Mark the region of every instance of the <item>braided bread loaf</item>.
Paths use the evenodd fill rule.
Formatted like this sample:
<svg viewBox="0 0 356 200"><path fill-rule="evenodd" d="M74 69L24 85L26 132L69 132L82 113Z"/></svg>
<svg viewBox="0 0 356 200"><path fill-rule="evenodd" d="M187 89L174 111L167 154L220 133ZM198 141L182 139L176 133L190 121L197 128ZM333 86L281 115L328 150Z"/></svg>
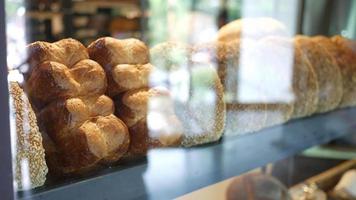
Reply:
<svg viewBox="0 0 356 200"><path fill-rule="evenodd" d="M43 133L48 135L50 140L53 145L45 145L45 147L52 148L48 150L47 158L51 170L61 173L79 173L90 169L96 166L100 163L111 163L117 161L127 151L129 144L129 137L126 125L119 119L113 115L114 109L113 103L111 99L103 95L106 90L107 84L105 73L101 66L93 60L90 60L86 49L82 44L75 40L71 39L65 39L55 43L36 42L28 46L29 58L29 72L27 72L25 89L37 111L40 127Z"/></svg>
<svg viewBox="0 0 356 200"><path fill-rule="evenodd" d="M104 69L107 75L108 83L108 87L106 91L109 96L113 97L123 92L133 89L148 87L148 83L149 75L153 67L149 63L148 49L144 43L135 39L130 39L120 40L109 37L105 37L103 38L99 38L88 46L88 51L91 59L92 59L99 63Z"/></svg>
<svg viewBox="0 0 356 200"><path fill-rule="evenodd" d="M159 112L166 116L169 122L166 126L178 127L175 129L162 129L157 132L154 127L150 125L148 116L155 111L148 106L152 103L160 99L170 99L168 91L163 92L156 88L149 89L149 78L154 68L149 62L149 56L148 49L144 43L135 39L129 39L121 40L108 37L103 37L93 42L88 47L90 58L100 63L105 69L108 79L108 85L107 94L115 98L116 115L120 117L125 122L129 129L131 140L130 146L127 155L129 157L145 155L149 148L158 147L175 146L179 144L181 140L181 130L179 120L175 117L173 109L169 109L173 105L168 105L169 111ZM160 121L163 127L164 121Z"/></svg>

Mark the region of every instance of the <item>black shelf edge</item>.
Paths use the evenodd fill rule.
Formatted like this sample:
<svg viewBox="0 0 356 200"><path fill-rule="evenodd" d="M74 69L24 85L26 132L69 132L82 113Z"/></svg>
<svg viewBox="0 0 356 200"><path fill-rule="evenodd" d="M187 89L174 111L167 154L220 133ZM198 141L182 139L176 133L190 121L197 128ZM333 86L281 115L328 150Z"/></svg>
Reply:
<svg viewBox="0 0 356 200"><path fill-rule="evenodd" d="M237 137L228 137L217 143L191 148L158 149L150 151L146 160L130 167L116 167L104 170L102 174L83 180L73 181L69 184L47 189L40 189L23 193L21 199L52 199L96 199L171 199L209 185L243 173L250 170L298 153L307 148L320 144L326 143L331 140L355 132L356 128L356 108L348 108L306 118L291 121L285 124L267 129L254 133Z"/></svg>

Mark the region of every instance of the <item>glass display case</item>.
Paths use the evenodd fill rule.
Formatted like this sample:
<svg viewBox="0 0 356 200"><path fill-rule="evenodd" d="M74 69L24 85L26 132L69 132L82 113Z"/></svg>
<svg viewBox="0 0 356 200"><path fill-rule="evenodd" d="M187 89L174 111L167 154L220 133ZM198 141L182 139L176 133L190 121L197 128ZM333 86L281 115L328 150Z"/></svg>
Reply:
<svg viewBox="0 0 356 200"><path fill-rule="evenodd" d="M300 0L248 0L106 0L6 0L0 2L0 63L1 125L0 153L2 160L0 167L0 199L220 199L327 199L356 199L356 166L356 134L354 130L356 126L356 8L356 1Z"/></svg>

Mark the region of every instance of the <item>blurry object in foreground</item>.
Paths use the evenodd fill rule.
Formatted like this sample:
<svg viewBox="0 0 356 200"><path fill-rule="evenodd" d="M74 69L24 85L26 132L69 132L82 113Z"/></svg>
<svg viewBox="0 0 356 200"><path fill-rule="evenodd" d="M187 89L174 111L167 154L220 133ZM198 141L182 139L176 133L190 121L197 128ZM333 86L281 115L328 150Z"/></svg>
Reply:
<svg viewBox="0 0 356 200"><path fill-rule="evenodd" d="M342 178L341 179L335 187L333 191L332 192L332 196L337 199L348 200L352 200L356 199L356 169L352 169L354 170L350 170L343 174Z"/></svg>
<svg viewBox="0 0 356 200"><path fill-rule="evenodd" d="M223 42L228 42L242 38L248 38L257 40L267 36L282 36L289 37L288 31L285 25L281 22L275 19L266 17L261 17L259 18L244 18L233 21L225 25L218 30L218 35L217 40Z"/></svg>
<svg viewBox="0 0 356 200"><path fill-rule="evenodd" d="M315 184L311 184L309 185L303 185L300 190L297 191L293 193L291 193L293 200L327 200L327 195L322 190L318 189L317 185Z"/></svg>
<svg viewBox="0 0 356 200"><path fill-rule="evenodd" d="M352 200L356 199L356 183L356 175L355 171L356 165L356 160L349 160L326 171L322 173L307 179L301 183L294 186L289 189L290 193L295 200L305 199L306 195L313 197L308 199L322 199L323 196L321 191L325 192L329 198L333 199L342 200Z"/></svg>
<svg viewBox="0 0 356 200"><path fill-rule="evenodd" d="M15 139L14 141L14 165L15 167L14 178L16 182L16 188L19 190L25 190L41 186L45 183L46 177L48 170L45 159L45 152L42 143L42 137L38 127L36 117L28 100L25 94L17 82L10 82L10 103L11 105L10 109L12 134Z"/></svg>
<svg viewBox="0 0 356 200"><path fill-rule="evenodd" d="M199 60L192 60L192 48L184 44L173 42L166 42L157 45L150 49L151 62L162 75L162 80L153 84L166 84L172 93L176 114L181 121L184 128L184 135L182 143L183 146L191 146L216 141L220 138L224 129L225 121L225 103L223 97L223 88L214 65L215 64Z"/></svg>
<svg viewBox="0 0 356 200"><path fill-rule="evenodd" d="M252 173L243 175L236 178L232 181L227 189L226 194L226 200L238 200L242 199L255 200L291 200L287 188L275 178L271 176L265 175L258 173Z"/></svg>

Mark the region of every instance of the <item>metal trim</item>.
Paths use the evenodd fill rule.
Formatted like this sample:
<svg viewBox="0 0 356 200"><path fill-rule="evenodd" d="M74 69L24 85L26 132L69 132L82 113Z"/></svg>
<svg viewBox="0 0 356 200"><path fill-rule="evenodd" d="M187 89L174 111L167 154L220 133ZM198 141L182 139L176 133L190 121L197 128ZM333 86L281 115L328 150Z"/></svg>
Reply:
<svg viewBox="0 0 356 200"><path fill-rule="evenodd" d="M1 199L8 200L14 199L14 191L13 184L12 167L11 144L10 130L9 109L9 95L7 77L8 72L7 68L6 55L6 31L5 8L5 1L0 1L0 64L0 97L1 101L0 106L0 125L1 129L0 140L0 156L1 160L0 169L0 189Z"/></svg>

